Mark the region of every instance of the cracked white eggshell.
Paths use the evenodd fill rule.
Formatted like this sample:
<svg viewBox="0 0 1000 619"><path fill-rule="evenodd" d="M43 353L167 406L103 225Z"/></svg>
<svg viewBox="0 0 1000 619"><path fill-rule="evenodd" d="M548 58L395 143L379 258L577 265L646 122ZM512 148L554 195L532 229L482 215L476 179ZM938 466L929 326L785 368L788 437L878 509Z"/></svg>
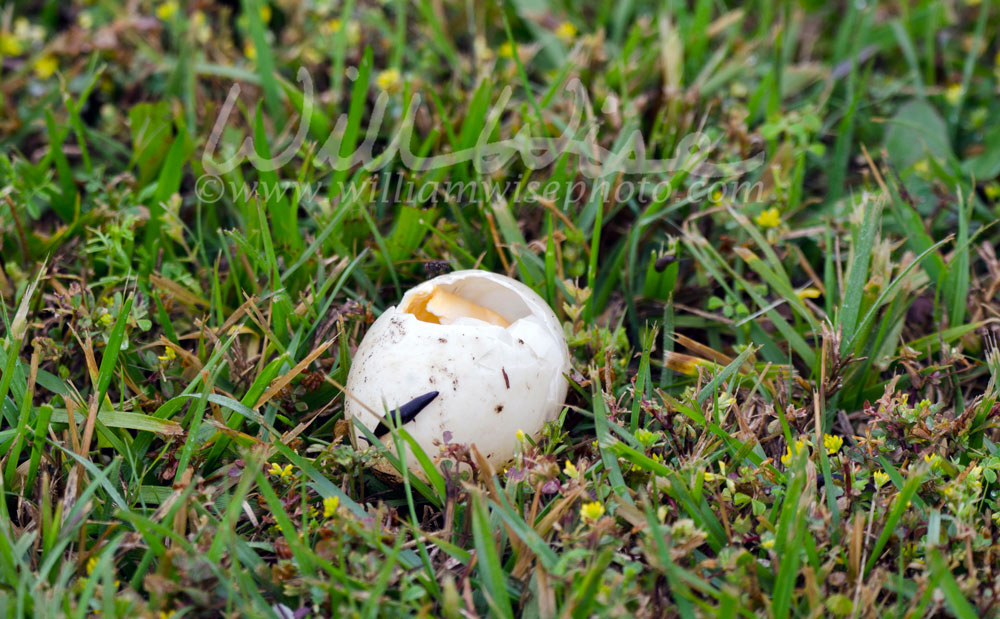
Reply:
<svg viewBox="0 0 1000 619"><path fill-rule="evenodd" d="M512 324L503 327L473 320L444 325L421 321L414 315L390 306L373 324L358 347L348 376L345 414L349 420L356 416L370 430L380 421L360 403L381 415L427 392L438 391L438 396L414 419L403 426L433 460L440 452L434 441L444 442L444 432L450 432L451 443L474 444L494 467L502 466L514 457L518 430L535 437L546 423L555 419L563 406L568 386L565 374L570 370L570 358L561 323L543 299L527 286L508 277L481 270L461 270L433 278L407 291L398 307L407 309L412 298L440 288L495 312ZM419 463L410 454L408 467L419 474ZM392 447L392 437L387 434L381 440Z"/></svg>

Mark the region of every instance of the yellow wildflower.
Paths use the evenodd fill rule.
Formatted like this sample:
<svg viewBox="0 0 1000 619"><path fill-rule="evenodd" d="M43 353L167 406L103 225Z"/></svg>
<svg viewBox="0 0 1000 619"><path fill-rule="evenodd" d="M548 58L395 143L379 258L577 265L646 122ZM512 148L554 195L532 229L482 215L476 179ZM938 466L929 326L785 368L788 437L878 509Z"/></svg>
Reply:
<svg viewBox="0 0 1000 619"><path fill-rule="evenodd" d="M167 346L164 350L164 354L157 357L160 361L165 362L173 361L176 357L176 351L171 347Z"/></svg>
<svg viewBox="0 0 1000 619"><path fill-rule="evenodd" d="M515 434L516 438L519 442L521 442L525 441L525 434L522 429L518 429Z"/></svg>
<svg viewBox="0 0 1000 619"><path fill-rule="evenodd" d="M564 468L563 473L569 477L574 478L578 477L579 473L578 470L572 462L566 459Z"/></svg>
<svg viewBox="0 0 1000 619"><path fill-rule="evenodd" d="M963 91L961 84L953 84L948 86L944 95L946 101L951 105L957 105L961 98Z"/></svg>
<svg viewBox="0 0 1000 619"><path fill-rule="evenodd" d="M803 439L799 439L795 441L794 445L790 445L786 447L786 454L781 457L781 462L786 465L787 465L791 462L793 458L803 451L805 447L805 443Z"/></svg>
<svg viewBox="0 0 1000 619"><path fill-rule="evenodd" d="M46 79L52 76L58 68L58 60L54 54L46 53L37 59L34 64L34 72L37 77L41 79Z"/></svg>
<svg viewBox="0 0 1000 619"><path fill-rule="evenodd" d="M259 10L259 15L261 19L264 23L268 23L270 21L272 14L271 7L267 4L263 4Z"/></svg>
<svg viewBox="0 0 1000 619"><path fill-rule="evenodd" d="M86 572L88 576L91 575L96 568L98 561L97 556L91 556L88 560L86 566Z"/></svg>
<svg viewBox="0 0 1000 619"><path fill-rule="evenodd" d="M658 435L644 428L641 428L636 431L635 436L636 440L641 444L648 447L657 441Z"/></svg>
<svg viewBox="0 0 1000 619"><path fill-rule="evenodd" d="M514 47L510 41L506 41L500 45L497 51L498 56L502 58L513 58L515 53Z"/></svg>
<svg viewBox="0 0 1000 619"><path fill-rule="evenodd" d="M888 474L883 471L875 471L873 474L873 480L877 489L886 484L889 480Z"/></svg>
<svg viewBox="0 0 1000 619"><path fill-rule="evenodd" d="M774 206L772 208L763 210L757 217L755 220L758 226L766 228L778 227L781 223L780 210Z"/></svg>
<svg viewBox="0 0 1000 619"><path fill-rule="evenodd" d="M6 33L0 33L0 55L4 56L13 57L21 55L24 50L22 42L14 35Z"/></svg>
<svg viewBox="0 0 1000 619"><path fill-rule="evenodd" d="M555 29L555 35L561 40L566 43L571 42L577 33L577 28L570 22L564 21Z"/></svg>
<svg viewBox="0 0 1000 619"><path fill-rule="evenodd" d="M339 506L339 497L333 496L335 497L328 497L323 499L323 517L327 519L333 516L336 512Z"/></svg>
<svg viewBox="0 0 1000 619"><path fill-rule="evenodd" d="M828 434L825 434L823 440L824 446L830 456L838 453L842 447L844 442L842 437Z"/></svg>
<svg viewBox="0 0 1000 619"><path fill-rule="evenodd" d="M376 84L380 89L389 93L397 92L401 85L401 75L397 68L390 68L380 72L376 78Z"/></svg>
<svg viewBox="0 0 1000 619"><path fill-rule="evenodd" d="M818 298L821 294L819 290L813 287L808 287L796 292L796 295L801 299L807 299L805 298L813 299Z"/></svg>
<svg viewBox="0 0 1000 619"><path fill-rule="evenodd" d="M731 395L727 393L722 393L717 396L717 403L720 410L727 410L732 407L736 403L736 399Z"/></svg>
<svg viewBox="0 0 1000 619"><path fill-rule="evenodd" d="M352 46L356 45L360 42L361 36L361 29L359 23L355 20L348 21L346 33L347 35L347 43Z"/></svg>
<svg viewBox="0 0 1000 619"><path fill-rule="evenodd" d="M202 10L196 10L191 17L191 28L194 33L196 39L201 43L206 43L214 36L211 28L208 24L207 16Z"/></svg>
<svg viewBox="0 0 1000 619"><path fill-rule="evenodd" d="M158 18L165 21L170 19L177 13L179 6L175 0L169 0L159 5L156 10L156 14Z"/></svg>
<svg viewBox="0 0 1000 619"><path fill-rule="evenodd" d="M269 474L277 476L283 481L287 481L293 474L293 464L288 464L283 467L277 463L272 463L268 470Z"/></svg>
<svg viewBox="0 0 1000 619"><path fill-rule="evenodd" d="M257 51L253 43L248 41L244 46L244 54L246 58L252 61L256 59L257 55Z"/></svg>
<svg viewBox="0 0 1000 619"><path fill-rule="evenodd" d="M594 521L598 520L605 512L603 505L597 501L585 503L581 506L580 514L585 520Z"/></svg>
<svg viewBox="0 0 1000 619"><path fill-rule="evenodd" d="M929 464L932 469L936 469L940 467L941 463L941 459L940 456L934 453L928 453L924 455L924 459L927 464Z"/></svg>
<svg viewBox="0 0 1000 619"><path fill-rule="evenodd" d="M334 18L324 23L323 27L323 31L327 34L335 34L339 32L342 27L342 23L340 19Z"/></svg>

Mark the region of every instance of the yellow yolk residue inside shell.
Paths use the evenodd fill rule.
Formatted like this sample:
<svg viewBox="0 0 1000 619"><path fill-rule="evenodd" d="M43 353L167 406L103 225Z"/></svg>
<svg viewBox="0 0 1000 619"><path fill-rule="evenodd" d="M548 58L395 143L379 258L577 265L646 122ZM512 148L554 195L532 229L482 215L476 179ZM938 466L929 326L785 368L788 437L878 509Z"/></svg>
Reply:
<svg viewBox="0 0 1000 619"><path fill-rule="evenodd" d="M501 316L495 312L437 287L428 293L418 294L404 307L400 308L401 311L413 314L420 321L437 324L448 325L453 323L460 318L471 318L502 327L507 327L511 324Z"/></svg>

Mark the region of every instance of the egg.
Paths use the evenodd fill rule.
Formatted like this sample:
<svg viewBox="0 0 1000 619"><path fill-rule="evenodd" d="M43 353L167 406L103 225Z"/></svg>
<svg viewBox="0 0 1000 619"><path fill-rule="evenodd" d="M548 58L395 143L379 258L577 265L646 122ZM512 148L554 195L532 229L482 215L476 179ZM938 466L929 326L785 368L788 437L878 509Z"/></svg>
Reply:
<svg viewBox="0 0 1000 619"><path fill-rule="evenodd" d="M349 420L356 418L391 448L393 439L379 419L393 410L403 427L432 459L439 455L439 445L447 442L474 445L490 464L498 468L514 458L518 444L518 431L534 437L559 414L566 396L570 358L561 323L546 302L530 288L512 278L481 270L462 270L435 277L407 291L398 306L388 308L369 329L357 350L348 376L345 415ZM407 466L417 474L422 474L417 460L408 453Z"/></svg>

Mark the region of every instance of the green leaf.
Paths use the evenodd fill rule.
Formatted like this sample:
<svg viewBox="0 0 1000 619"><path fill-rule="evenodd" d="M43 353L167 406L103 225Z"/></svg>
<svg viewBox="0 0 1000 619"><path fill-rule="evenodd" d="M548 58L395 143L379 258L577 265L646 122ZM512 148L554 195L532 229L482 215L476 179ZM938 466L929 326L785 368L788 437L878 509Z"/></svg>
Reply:
<svg viewBox="0 0 1000 619"><path fill-rule="evenodd" d="M885 139L885 147L894 166L901 171L909 169L915 163L928 155L944 163L949 162L954 158L946 123L934 107L925 100L915 99L901 106L890 120Z"/></svg>

